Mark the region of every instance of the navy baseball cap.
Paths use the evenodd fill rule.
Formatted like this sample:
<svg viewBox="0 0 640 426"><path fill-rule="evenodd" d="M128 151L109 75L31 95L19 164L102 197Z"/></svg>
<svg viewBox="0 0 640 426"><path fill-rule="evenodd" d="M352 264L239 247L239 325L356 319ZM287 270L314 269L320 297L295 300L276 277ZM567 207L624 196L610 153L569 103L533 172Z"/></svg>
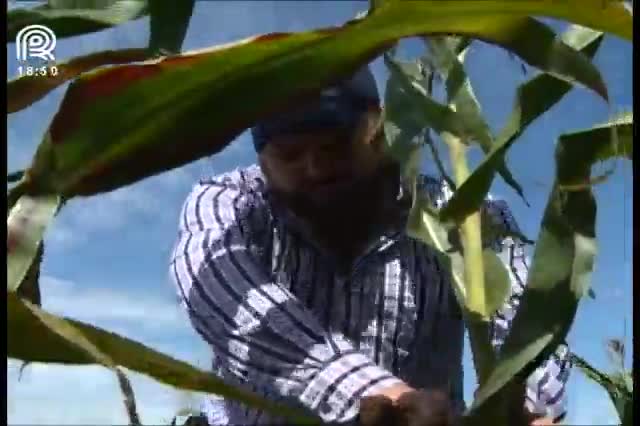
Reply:
<svg viewBox="0 0 640 426"><path fill-rule="evenodd" d="M272 137L279 135L306 132L331 128L355 128L361 116L371 104L379 105L379 96L374 76L368 66L361 69L347 79L322 91L319 98L293 111L284 112L257 123L251 130L255 149L259 153Z"/></svg>

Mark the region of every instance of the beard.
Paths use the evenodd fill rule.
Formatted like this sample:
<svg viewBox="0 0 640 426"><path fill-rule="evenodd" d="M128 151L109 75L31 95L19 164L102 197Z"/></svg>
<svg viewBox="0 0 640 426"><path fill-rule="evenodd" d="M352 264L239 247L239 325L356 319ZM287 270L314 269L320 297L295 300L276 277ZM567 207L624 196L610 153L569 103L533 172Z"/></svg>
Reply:
<svg viewBox="0 0 640 426"><path fill-rule="evenodd" d="M400 183L400 168L394 163L387 163L382 165L370 176L354 179L347 183L327 190L286 192L270 189L273 199L292 212L316 241L321 245L333 252L348 257L373 238L378 237L386 225L390 224L396 217L392 212L397 205L396 198Z"/></svg>

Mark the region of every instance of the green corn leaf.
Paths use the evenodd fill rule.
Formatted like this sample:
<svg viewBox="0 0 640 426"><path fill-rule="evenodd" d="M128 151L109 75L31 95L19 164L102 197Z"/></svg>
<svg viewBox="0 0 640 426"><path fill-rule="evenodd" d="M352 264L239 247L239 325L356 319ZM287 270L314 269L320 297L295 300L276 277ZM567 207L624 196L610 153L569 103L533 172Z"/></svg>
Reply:
<svg viewBox="0 0 640 426"><path fill-rule="evenodd" d="M272 403L252 393L232 387L208 372L200 370L188 364L153 350L139 343L85 323L52 315L27 302L20 299L13 293L8 293L7 306L8 333L7 350L8 357L31 362L41 362L71 365L101 364L108 367L119 366L147 375L163 383L184 389L220 395L275 414L295 418L296 424L313 423L313 420L293 409Z"/></svg>
<svg viewBox="0 0 640 426"><path fill-rule="evenodd" d="M541 73L520 85L517 91L514 108L504 128L500 131L496 140L496 145L501 145L505 141L519 137L530 124L559 102L573 87L571 84L548 73ZM572 25L561 37L562 41L568 45L580 51L589 58L593 58L602 42L604 33L576 25Z"/></svg>
<svg viewBox="0 0 640 426"><path fill-rule="evenodd" d="M49 0L47 4L29 8L17 8L7 11L7 38L8 42L14 42L20 30L29 25L42 25L52 30L57 38L62 38L95 32L124 23L128 21L138 19L146 15L148 6L146 0Z"/></svg>
<svg viewBox="0 0 640 426"><path fill-rule="evenodd" d="M452 42L445 37L435 37L426 39L430 50L436 61L440 73L445 82L447 97L447 104L454 105L457 112L464 117L467 122L475 128L474 134L477 138L477 142L482 146L487 146L488 151L493 142L491 131L482 114L481 107L474 93L468 77L465 72L463 64L456 53L456 43Z"/></svg>
<svg viewBox="0 0 640 426"><path fill-rule="evenodd" d="M605 139L590 139L591 132L580 132L582 139L573 134L560 136L556 150L556 180L547 205L528 278L528 284L508 336L501 351L501 359L485 384L481 386L471 409L477 409L517 376L526 377L564 341L574 319L580 299L587 294L596 251L595 233L596 203L589 185L577 190L562 190L560 183L589 181L592 166L596 161L627 154L625 150ZM611 135L616 126L629 126L633 116L629 114L619 120L614 120L605 133ZM617 141L623 143L624 137ZM539 315L544 310L545 316Z"/></svg>
<svg viewBox="0 0 640 426"><path fill-rule="evenodd" d="M406 163L413 148L421 143L420 136L424 127L423 122L423 115L419 110L415 108L413 103L404 93L402 83L396 73L391 72L388 80L387 80L385 92L384 124L385 138L387 145L387 152L402 165ZM404 63L396 62L403 71L402 72L413 73L417 76L420 71L416 63Z"/></svg>
<svg viewBox="0 0 640 426"><path fill-rule="evenodd" d="M101 351L82 331L64 319L48 314L30 302L18 299L11 291L8 295L9 345L17 339L23 340L21 347L29 347L33 340L42 337L54 340L62 341L71 346L76 353L83 358L103 365L114 372L125 397L125 405L130 416L131 424L140 424L135 407L135 400L131 386L126 376L116 366L110 356ZM28 333L34 329L40 329L47 337L40 336ZM37 324L37 327L24 329L18 328L29 324ZM24 361L32 362L36 359L18 358ZM8 356L12 357L12 347L8 352ZM47 356L52 356L51 352Z"/></svg>
<svg viewBox="0 0 640 426"><path fill-rule="evenodd" d="M492 315L499 309L503 307L510 292L511 286L511 280L507 269L504 263L492 249L484 249L482 254L483 258L485 279L486 297L486 311Z"/></svg>
<svg viewBox="0 0 640 426"><path fill-rule="evenodd" d="M623 373L619 375L609 375L598 370L583 358L577 355L572 353L571 358L573 365L579 369L586 376L601 386L607 391L618 414L622 425L627 426L632 426L632 416L633 392L632 386L628 387L624 379L618 380L620 376L630 377L631 373Z"/></svg>
<svg viewBox="0 0 640 426"><path fill-rule="evenodd" d="M195 0L182 0L178 2L171 0L154 0L149 3L150 25L150 29L149 52L150 56L161 56L180 53L193 11Z"/></svg>
<svg viewBox="0 0 640 426"><path fill-rule="evenodd" d="M411 80L407 74L411 72L405 63L405 73L397 62L385 54L384 60L390 72L391 83L386 88L391 92L386 96L399 116L401 111L411 111L414 116L412 128L417 128L418 124L422 128L428 127L439 133L448 132L464 140L475 139L474 126L466 121L463 116L451 108L438 102L431 97L421 85Z"/></svg>
<svg viewBox="0 0 640 426"><path fill-rule="evenodd" d="M41 306L42 303L41 298L40 285L39 285L41 265L44 257L44 241L39 242L35 255L22 281L19 285L16 291L18 296L28 301L37 306Z"/></svg>
<svg viewBox="0 0 640 426"><path fill-rule="evenodd" d="M540 116L558 102L572 88L571 84L556 78L548 74L540 74L522 85L517 89L516 105L507 125L492 144L491 149L480 165L455 193L441 212L441 219L446 220L452 220L459 222L478 208L487 195L496 173L505 163L505 156L508 150L530 123ZM576 49L580 49L590 57L594 55L602 40L602 33L581 27L573 26L563 36L563 40ZM505 181L510 179L503 174Z"/></svg>
<svg viewBox="0 0 640 426"><path fill-rule="evenodd" d="M124 372L117 368L112 368L117 378L120 390L123 396L123 402L125 406L125 409L129 418L129 424L132 426L139 426L143 423L141 423L136 404L135 395L131 384Z"/></svg>
<svg viewBox="0 0 640 426"><path fill-rule="evenodd" d="M448 37L437 37L425 40L439 65L440 72L446 83L448 103L453 105L464 121L474 129L472 133L485 154L489 155L494 147L494 138L490 128L483 117L480 104L475 95L470 81L464 69L463 62L458 51L458 43ZM499 158L495 164L496 171L500 174L508 185L512 187L521 198L526 202L523 189L515 179L505 163L504 158ZM483 198L487 196L488 187L486 193L480 194Z"/></svg>
<svg viewBox="0 0 640 426"><path fill-rule="evenodd" d="M431 137L428 130L425 131L424 140L425 144L429 147L435 164L442 178L447 184L451 190L455 190L457 186L451 177L447 173L443 162L440 156L435 143Z"/></svg>
<svg viewBox="0 0 640 426"><path fill-rule="evenodd" d="M580 81L606 98L606 90L598 71L582 56L567 46L554 40L554 34L546 25L525 16L531 13L570 18L566 6L536 1L476 3L471 9L466 1L387 2L365 18L342 27L294 34L274 34L200 52L173 56L142 64L114 67L83 75L71 85L50 129L50 137L39 147L38 160L31 167L32 185L42 191L60 193L66 196L93 194L113 189L218 152L245 129L264 116L296 105L376 57L400 38L445 32L483 39L513 51L530 64L573 81ZM579 21L595 18L589 24L610 29L610 19L617 23L614 31L630 39L631 18L612 6L604 12L586 0L580 7ZM109 126L104 126L104 117L110 117ZM244 92L253 102L244 102ZM527 40L536 40L535 47Z"/></svg>
<svg viewBox="0 0 640 426"><path fill-rule="evenodd" d="M449 228L437 219L437 212L431 206L427 200L421 199L419 193L414 199L414 205L411 210L407 222L407 234L411 237L421 241L435 249L437 253L442 253L439 260L449 259L444 262L450 265L456 297L461 306L466 306L466 292L463 279L463 275L464 265L461 254L456 250L452 250L453 248L449 240Z"/></svg>
<svg viewBox="0 0 640 426"><path fill-rule="evenodd" d="M45 96L54 89L86 72L102 66L109 65L123 64L146 60L148 55L146 49L124 49L98 52L76 57L64 63L56 64L58 74L45 77L39 76L31 76L23 75L7 82L7 113L13 113L28 107Z"/></svg>
<svg viewBox="0 0 640 426"><path fill-rule="evenodd" d="M450 234L454 229L438 220L436 211L418 194L414 200L415 202L410 212L407 224L407 234L413 238L420 240L434 249L440 263L451 276L454 292L465 316L465 323L474 331L470 331L476 371L483 372L490 368L493 362L493 350L489 344L489 339L480 339L481 335L488 336L488 331L484 327L486 322L467 310L467 292L464 281L464 260L462 254L451 243ZM505 265L494 251L485 248L482 253L484 268L486 288L486 311L491 314L501 307L506 299L510 288L510 279Z"/></svg>
<svg viewBox="0 0 640 426"><path fill-rule="evenodd" d="M479 208L482 203L486 198L497 169L504 161L504 156L507 150L515 141L515 138L503 141L502 145L498 145L493 148L474 171L458 188L446 204L440 211L440 219L444 221L452 221L459 223Z"/></svg>
<svg viewBox="0 0 640 426"><path fill-rule="evenodd" d="M23 282L37 255L45 229L52 220L58 209L61 199L56 195L49 195L33 196L23 195L11 209L8 216L7 225L7 291L16 291Z"/></svg>
<svg viewBox="0 0 640 426"><path fill-rule="evenodd" d="M633 113L625 113L604 123L591 128L566 134L560 137L559 144L562 148L562 154L568 164L573 155L587 159L592 163L605 161L611 158L619 157L632 160L633 150ZM590 185L593 180L590 176L576 172L585 167L583 161L575 163L573 167L568 167L560 169L558 178L560 186L567 189L580 189Z"/></svg>

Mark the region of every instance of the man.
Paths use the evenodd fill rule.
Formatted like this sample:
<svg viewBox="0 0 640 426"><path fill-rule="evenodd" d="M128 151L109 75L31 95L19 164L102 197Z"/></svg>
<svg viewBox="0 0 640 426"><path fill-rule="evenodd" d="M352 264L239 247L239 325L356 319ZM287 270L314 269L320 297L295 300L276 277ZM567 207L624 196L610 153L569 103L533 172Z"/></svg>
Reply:
<svg viewBox="0 0 640 426"><path fill-rule="evenodd" d="M381 110L375 80L367 67L343 83L324 91L319 98L296 110L271 117L251 129L260 164L200 181L184 203L171 271L195 329L213 348L215 373L230 383L277 401L305 409L329 423L376 423L383 415L374 411L384 405L369 401L389 401L410 425L448 424L464 409L462 371L463 321L449 281L432 248L407 236L404 230L411 197L401 179L398 165L385 154L379 123ZM565 409L564 389L569 369L565 351L553 356L529 381L525 410L540 424L563 417ZM284 420L218 397L210 397L204 410L210 424L284 424ZM514 279L512 296L493 322L492 341L498 349L512 320L524 284ZM445 188L436 180L424 177L419 189L439 207ZM488 200L486 210L511 227L517 227L503 203ZM502 240L491 243L499 251L506 243Z"/></svg>

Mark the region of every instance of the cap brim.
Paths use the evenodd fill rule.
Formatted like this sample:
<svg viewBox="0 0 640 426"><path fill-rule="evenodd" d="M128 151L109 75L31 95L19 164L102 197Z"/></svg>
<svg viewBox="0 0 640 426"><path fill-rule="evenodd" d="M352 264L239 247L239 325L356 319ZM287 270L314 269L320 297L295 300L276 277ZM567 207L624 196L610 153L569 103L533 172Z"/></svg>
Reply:
<svg viewBox="0 0 640 426"><path fill-rule="evenodd" d="M280 134L296 133L337 128L349 128L355 126L366 109L366 103L358 102L340 97L334 97L330 98L323 98L305 106L296 111L288 112L258 124L256 128L263 137L271 137Z"/></svg>

